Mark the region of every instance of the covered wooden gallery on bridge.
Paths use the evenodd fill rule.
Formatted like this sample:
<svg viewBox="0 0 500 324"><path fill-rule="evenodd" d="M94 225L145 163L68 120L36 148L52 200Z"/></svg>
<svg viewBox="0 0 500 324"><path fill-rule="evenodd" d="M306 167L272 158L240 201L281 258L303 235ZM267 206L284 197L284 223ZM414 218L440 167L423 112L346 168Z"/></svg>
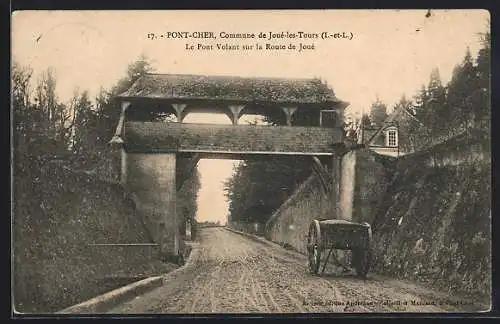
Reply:
<svg viewBox="0 0 500 324"><path fill-rule="evenodd" d="M335 155L343 143L343 115L348 103L336 98L334 91L319 79L252 78L225 76L209 76L166 74L144 74L128 90L117 97L121 102L121 116L111 143L122 144L121 180L127 191L133 198L142 214L154 240L165 242L167 250L175 254L181 253L182 243L179 239L178 220L175 205L175 197L183 182L194 168L200 158L211 157L232 159L278 155L310 156L318 162L317 157ZM233 125L195 124L183 123L184 118L190 113L225 113ZM271 125L239 125L238 120L244 115L261 115L271 121ZM338 172L333 170L333 183Z"/></svg>
<svg viewBox="0 0 500 324"><path fill-rule="evenodd" d="M181 142L173 141L179 146L177 151L196 150L195 145L202 151L206 151L205 144L214 151L220 146L220 151L250 151L269 151L283 154L287 152L304 153L325 153L325 147L304 147L304 144L321 143L326 135L329 143L334 137L336 142L342 142L342 127L344 110L349 104L338 99L330 87L318 79L251 78L224 76L208 76L165 74L146 74L138 79L131 88L118 96L121 103L122 115L112 142L123 143L122 135L127 137L127 149L134 150L148 149L146 143L156 143L156 149L173 149L165 146L173 136ZM191 126L182 122L189 113L222 113L228 116L234 126L238 125L238 120L244 115L257 115L264 116L276 126L292 126L301 128L292 130L287 127L266 130L267 125L233 128L228 125L209 126L200 124ZM268 142L277 136L288 143L264 144L260 137L266 138ZM138 123L149 121L167 121L167 125ZM313 129L322 125L322 130ZM230 142L223 142L222 137ZM297 141L296 148L293 143Z"/></svg>
<svg viewBox="0 0 500 324"><path fill-rule="evenodd" d="M291 125L296 118L304 126L319 126L322 110L326 112L334 110L342 116L343 109L349 104L336 98L334 91L319 79L258 78L225 76L211 76L168 74L146 74L141 77L126 91L118 96L130 107L126 116L132 120L147 117L143 112L174 114L178 122L182 122L186 115L192 112L213 112L226 114L235 125L243 114L256 114L281 119L283 124Z"/></svg>

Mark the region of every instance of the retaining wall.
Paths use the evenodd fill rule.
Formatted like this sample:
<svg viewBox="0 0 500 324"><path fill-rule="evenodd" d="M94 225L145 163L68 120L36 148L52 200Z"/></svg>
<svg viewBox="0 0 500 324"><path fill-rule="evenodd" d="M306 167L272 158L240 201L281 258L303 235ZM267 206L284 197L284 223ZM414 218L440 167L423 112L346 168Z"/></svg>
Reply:
<svg viewBox="0 0 500 324"><path fill-rule="evenodd" d="M306 248L305 244L309 226L313 219L333 219L338 218L356 221L372 221L376 204L387 185L385 175L385 169L375 154L366 149L359 149L348 153L342 157L341 168L340 195L339 199L340 215L336 216L333 212L333 203L329 194L324 192L316 175L311 175L281 207L272 215L266 226L266 237L277 243L290 245L299 252L306 253Z"/></svg>

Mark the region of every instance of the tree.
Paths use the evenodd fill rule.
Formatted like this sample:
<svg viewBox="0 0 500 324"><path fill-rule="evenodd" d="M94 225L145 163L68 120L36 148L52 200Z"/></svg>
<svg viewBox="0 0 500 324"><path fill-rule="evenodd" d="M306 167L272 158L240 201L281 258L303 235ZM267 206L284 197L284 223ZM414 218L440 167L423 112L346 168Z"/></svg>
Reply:
<svg viewBox="0 0 500 324"><path fill-rule="evenodd" d="M52 141L52 145L57 146L57 151L61 153L69 148L71 134L68 122L71 118L69 113L64 104L60 103L56 94L56 79L55 72L52 68L48 68L40 76L35 92L35 105L42 115L41 125L48 140Z"/></svg>
<svg viewBox="0 0 500 324"><path fill-rule="evenodd" d="M99 157L98 149L97 145L98 139L97 135L99 123L98 121L99 117L94 108L94 107L89 98L88 92L86 91L80 94L76 93L72 103L72 108L74 116L74 120L72 144L73 153L80 165L81 166L88 166L96 163Z"/></svg>
<svg viewBox="0 0 500 324"><path fill-rule="evenodd" d="M12 98L13 124L14 164L14 169L21 174L26 174L28 170L29 153L38 145L32 145L37 138L37 122L40 118L36 113L30 98L32 73L34 72L29 68L21 66L14 61L12 72Z"/></svg>
<svg viewBox="0 0 500 324"><path fill-rule="evenodd" d="M126 75L113 86L109 92L101 92L98 96L98 109L101 119L98 136L100 143L105 144L109 142L114 134L120 117L121 111L119 103L115 100L116 96L126 91L143 75L155 71L150 60L145 55L141 55L137 60L129 64L126 71Z"/></svg>
<svg viewBox="0 0 500 324"><path fill-rule="evenodd" d="M473 98L479 90L479 82L477 70L475 66L469 49L467 49L465 56L461 64L456 66L453 72L452 78L448 86L447 108L450 112L450 119L453 127L449 130L455 132L459 132L470 126L475 119L475 111L474 106L475 104Z"/></svg>
<svg viewBox="0 0 500 324"><path fill-rule="evenodd" d="M371 126L372 122L368 114L364 113L361 118L361 124L363 127L367 127Z"/></svg>
<svg viewBox="0 0 500 324"><path fill-rule="evenodd" d="M427 104L429 100L427 89L425 85L422 85L420 91L414 96L412 101L413 101L412 111L414 115L416 118L424 123L429 119L429 114L427 110Z"/></svg>
<svg viewBox="0 0 500 324"><path fill-rule="evenodd" d="M237 166L233 176L225 184L225 193L229 203L229 208L231 219L235 221L257 222L264 223L271 215L297 187L311 172L311 167L307 160L294 157L283 157L266 160L255 160L245 161Z"/></svg>
<svg viewBox="0 0 500 324"><path fill-rule="evenodd" d="M190 222L192 225L196 224L197 204L197 200L198 194L200 187L200 176L199 172L197 168L195 168L192 175L188 178L182 187L177 194L177 213L181 220L181 231L185 232L185 228L186 222ZM192 233L192 237L195 237L195 233L196 229L194 225L191 228Z"/></svg>
<svg viewBox="0 0 500 324"><path fill-rule="evenodd" d="M449 110L446 104L446 91L442 84L438 68L434 68L431 73L430 78L429 84L427 90L427 102L425 102L426 108L424 119L424 123L431 128L434 134L437 134L442 128L444 121L449 120L450 116Z"/></svg>
<svg viewBox="0 0 500 324"><path fill-rule="evenodd" d="M491 120L491 52L491 36L489 32L487 32L482 35L481 43L482 41L482 48L478 51L477 64L478 90L477 97L475 100L477 103L475 111L476 122L480 123L480 126L484 128L489 128L489 124Z"/></svg>
<svg viewBox="0 0 500 324"><path fill-rule="evenodd" d="M414 97L411 111L416 120L420 121L423 125L417 129L410 127L400 133L403 134L411 134L417 150L431 144L436 139L440 140L474 127L479 127L490 130L491 112L490 85L491 81L490 62L490 35L488 31L482 35L482 47L478 53L477 59L474 60L468 48L461 63L454 68L451 80L446 86L442 85L437 67L431 73L429 83L427 88L423 85L421 89Z"/></svg>
<svg viewBox="0 0 500 324"><path fill-rule="evenodd" d="M430 139L426 126L415 116L414 103L406 98L407 97L403 94L400 100L394 107L394 111L398 111L401 117L398 120L398 129L399 127L398 139L400 150L406 152L413 152L426 145Z"/></svg>
<svg viewBox="0 0 500 324"><path fill-rule="evenodd" d="M126 76L118 81L116 85L111 89L111 95L117 95L126 91L134 83L142 76L147 73L151 73L155 70L149 58L143 54L134 61L128 65L126 72Z"/></svg>
<svg viewBox="0 0 500 324"><path fill-rule="evenodd" d="M358 142L358 137L361 128L371 128L372 123L368 114L363 113L361 117L356 116L351 114L346 115L344 118L344 126L345 136L346 140L349 140L353 142Z"/></svg>
<svg viewBox="0 0 500 324"><path fill-rule="evenodd" d="M12 70L12 84L13 98L12 107L14 115L14 130L15 160L28 162L22 166L35 170L39 169L38 164L57 159L66 159L69 155L69 146L71 137L70 116L67 106L58 101L56 93L56 79L54 71L50 68L41 73L34 91L31 89L32 71L29 67L23 67L14 62Z"/></svg>
<svg viewBox="0 0 500 324"><path fill-rule="evenodd" d="M101 88L92 104L87 92L80 94L76 92L70 105L72 107L74 123L72 129L72 141L75 145L72 147L73 155L73 162L76 163L75 167L90 167L90 165L105 172L106 177L117 177L120 166L120 157L117 150L110 150L108 144L115 132L117 127L121 112L120 103L115 98L120 94L127 90L138 78L146 73L153 71L153 67L147 57L141 55L137 60L129 64L126 70L124 77L118 80L112 88L108 90Z"/></svg>
<svg viewBox="0 0 500 324"><path fill-rule="evenodd" d="M370 109L370 119L373 124L378 127L382 126L384 122L387 118L388 117L387 110L387 106L377 98L375 102L372 105Z"/></svg>

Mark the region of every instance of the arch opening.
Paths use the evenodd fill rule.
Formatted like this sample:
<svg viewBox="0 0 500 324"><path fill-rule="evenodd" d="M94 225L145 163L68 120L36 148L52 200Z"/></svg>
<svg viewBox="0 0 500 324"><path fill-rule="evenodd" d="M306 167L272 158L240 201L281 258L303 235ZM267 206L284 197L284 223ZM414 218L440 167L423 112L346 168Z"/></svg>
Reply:
<svg viewBox="0 0 500 324"><path fill-rule="evenodd" d="M167 104L159 102L152 102L150 103L143 103L139 104L133 103L128 107L125 113L125 120L128 121L151 122L171 122L176 121L176 113L170 104Z"/></svg>

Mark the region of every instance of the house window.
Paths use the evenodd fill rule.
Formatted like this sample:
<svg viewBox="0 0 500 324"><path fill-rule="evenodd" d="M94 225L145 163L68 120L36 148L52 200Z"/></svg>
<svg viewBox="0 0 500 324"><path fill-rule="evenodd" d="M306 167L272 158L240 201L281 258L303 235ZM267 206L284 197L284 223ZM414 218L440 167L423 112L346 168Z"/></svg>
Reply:
<svg viewBox="0 0 500 324"><path fill-rule="evenodd" d="M397 132L397 130L393 129L387 131L387 146L392 147L397 147L398 143Z"/></svg>
<svg viewBox="0 0 500 324"><path fill-rule="evenodd" d="M337 113L335 110L321 110L320 113L320 126L325 127L330 127L330 128L338 126Z"/></svg>

